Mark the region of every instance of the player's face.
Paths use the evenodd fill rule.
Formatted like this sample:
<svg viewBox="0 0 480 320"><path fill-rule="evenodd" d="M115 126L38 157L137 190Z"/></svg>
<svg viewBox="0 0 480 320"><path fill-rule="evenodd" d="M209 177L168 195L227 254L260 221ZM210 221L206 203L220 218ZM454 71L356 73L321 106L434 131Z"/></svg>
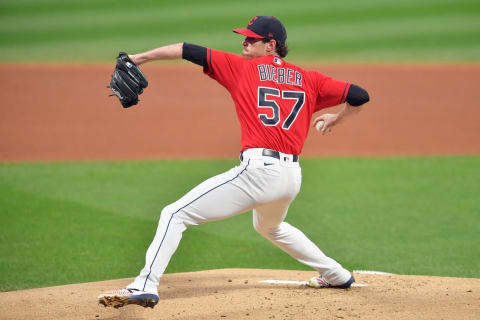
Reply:
<svg viewBox="0 0 480 320"><path fill-rule="evenodd" d="M265 56L267 53L266 46L267 48L268 43L264 43L261 39L246 37L244 41L243 42L243 47L242 54L244 58L249 59Z"/></svg>

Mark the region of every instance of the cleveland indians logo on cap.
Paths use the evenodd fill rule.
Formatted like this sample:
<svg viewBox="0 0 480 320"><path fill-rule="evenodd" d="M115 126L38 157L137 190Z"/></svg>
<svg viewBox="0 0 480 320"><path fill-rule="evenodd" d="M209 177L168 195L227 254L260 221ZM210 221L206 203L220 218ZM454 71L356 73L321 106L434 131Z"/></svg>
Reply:
<svg viewBox="0 0 480 320"><path fill-rule="evenodd" d="M258 19L258 16L256 16L252 18L248 24L249 26L253 25L254 21Z"/></svg>

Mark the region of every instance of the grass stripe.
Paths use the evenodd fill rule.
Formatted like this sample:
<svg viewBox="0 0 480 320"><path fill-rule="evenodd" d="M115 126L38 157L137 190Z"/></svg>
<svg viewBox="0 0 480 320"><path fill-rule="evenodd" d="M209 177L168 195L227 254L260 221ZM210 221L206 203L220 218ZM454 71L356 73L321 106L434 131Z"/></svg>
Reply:
<svg viewBox="0 0 480 320"><path fill-rule="evenodd" d="M193 160L189 161L154 161L0 164L0 290L5 290L134 276L143 267L145 250L153 237L162 207L176 200L200 182L235 165L237 161L219 160ZM302 159L303 182L302 190L292 205L286 220L303 231L328 254L350 269L379 270L401 274L423 274L480 278L480 225L474 222L480 220L480 156ZM229 267L307 269L253 231L251 212L233 218L189 228L167 271L176 272ZM119 243L114 239L128 239Z"/></svg>
<svg viewBox="0 0 480 320"><path fill-rule="evenodd" d="M361 59L394 60L410 59L416 54L395 54L395 49L403 46L413 52L424 52L429 48L431 53L420 55L427 59L433 53L444 48L449 50L449 54L441 56L433 54L432 59L471 60L479 53L476 39L480 38L480 3L476 1L435 1L427 0L411 1L367 0L360 3L352 0L339 2L306 0L289 3L246 1L240 3L236 1L142 1L141 5L133 6L127 1L90 1L3 1L0 5L0 54L5 60L22 61L60 60L64 61L109 60L120 49L137 52L168 43L183 41L194 42L228 51L239 52L240 38L229 33L233 27L244 26L248 18L259 12L270 12L283 20L289 32L289 40L293 59L332 59L332 55L343 60Z"/></svg>

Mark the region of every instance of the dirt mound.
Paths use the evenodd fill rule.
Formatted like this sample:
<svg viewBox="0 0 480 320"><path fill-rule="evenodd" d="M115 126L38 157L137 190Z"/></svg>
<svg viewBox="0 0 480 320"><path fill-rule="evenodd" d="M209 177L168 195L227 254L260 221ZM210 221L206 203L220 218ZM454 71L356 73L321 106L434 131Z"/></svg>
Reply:
<svg viewBox="0 0 480 320"><path fill-rule="evenodd" d="M147 309L137 306L128 306L120 309L106 308L97 304L97 296L104 291L121 288L133 279L124 279L0 293L1 319L138 319L250 319L436 319L478 319L480 315L480 279L475 279L394 275L377 275L355 274L357 284L368 285L347 289L314 289L296 284L274 284L260 283L261 280L286 280L303 281L315 276L315 272L299 271L244 269L224 269L188 273L168 274L163 277L159 290L160 303L153 309Z"/></svg>

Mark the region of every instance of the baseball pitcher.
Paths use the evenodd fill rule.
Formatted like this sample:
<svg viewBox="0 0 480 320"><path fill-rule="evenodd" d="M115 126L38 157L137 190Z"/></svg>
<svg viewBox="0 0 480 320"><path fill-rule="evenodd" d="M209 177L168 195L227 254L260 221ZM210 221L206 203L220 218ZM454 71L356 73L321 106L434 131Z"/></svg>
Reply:
<svg viewBox="0 0 480 320"><path fill-rule="evenodd" d="M362 108L358 107L369 101L369 94L357 85L333 79L318 72L305 70L284 60L288 52L286 30L279 20L271 16L256 16L251 19L246 28L232 30L245 37L241 56L187 43L169 45L138 54L120 56L133 67L155 60L176 59L185 59L203 67L203 72L228 90L233 100L241 129L241 148L239 165L226 172L204 181L181 198L163 209L155 236L147 251L145 265L133 282L123 289L107 292L98 297L100 303L106 306L120 307L127 304L135 304L153 308L158 302L158 286L162 275L178 246L184 231L190 226L227 218L251 210L253 211L253 225L256 231L294 258L318 271L319 275L309 281L309 286L328 288L349 288L355 280L349 271L324 253L297 228L284 221L290 205L300 190L302 180L299 156L310 128L312 115L319 110L341 104L345 105L338 113L319 115L313 122L313 127L322 121L321 134L329 132L331 128ZM114 92L119 98L123 97L117 84ZM123 106L133 104L121 100ZM137 101L135 96L128 101Z"/></svg>

